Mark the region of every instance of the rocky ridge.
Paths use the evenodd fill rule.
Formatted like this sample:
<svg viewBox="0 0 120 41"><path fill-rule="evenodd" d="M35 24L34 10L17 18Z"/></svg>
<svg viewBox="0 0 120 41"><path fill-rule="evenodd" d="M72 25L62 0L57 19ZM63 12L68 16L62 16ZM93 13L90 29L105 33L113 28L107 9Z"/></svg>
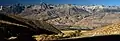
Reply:
<svg viewBox="0 0 120 41"><path fill-rule="evenodd" d="M101 27L105 25L111 24L119 20L119 16L118 18L119 14L120 8L119 6L112 6L96 5L82 5L84 6L80 5L64 4L56 4L58 5L50 4L42 3L38 5L24 5L18 4L6 7L3 6L3 10L0 12L7 13L5 14L9 13L19 15L23 17L24 18L39 20L42 20L54 25L59 25L63 26L61 25L72 26L82 27L86 28L85 27L89 28L93 27L91 28ZM109 17L111 18L106 18Z"/></svg>

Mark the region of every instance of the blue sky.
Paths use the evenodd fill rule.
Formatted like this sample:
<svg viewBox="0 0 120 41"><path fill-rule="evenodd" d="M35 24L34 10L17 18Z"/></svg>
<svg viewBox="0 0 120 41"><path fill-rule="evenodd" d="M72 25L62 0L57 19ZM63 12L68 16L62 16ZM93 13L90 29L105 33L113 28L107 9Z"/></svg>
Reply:
<svg viewBox="0 0 120 41"><path fill-rule="evenodd" d="M120 0L42 0L47 3L58 4L74 4L85 5L96 4L103 5L101 4L108 5L120 5ZM11 4L19 3L26 4L39 4L40 2L40 0L0 0L0 5Z"/></svg>

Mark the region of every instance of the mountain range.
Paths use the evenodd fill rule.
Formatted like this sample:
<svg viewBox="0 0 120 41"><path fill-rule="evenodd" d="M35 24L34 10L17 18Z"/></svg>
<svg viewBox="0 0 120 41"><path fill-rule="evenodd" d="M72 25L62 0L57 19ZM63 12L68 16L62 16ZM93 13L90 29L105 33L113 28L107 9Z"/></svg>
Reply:
<svg viewBox="0 0 120 41"><path fill-rule="evenodd" d="M73 28L76 29L80 28L81 29L96 29L94 28L105 26L119 21L120 19L120 6L112 6L96 5L81 5L65 4L54 4L40 3L42 4L34 5L35 4L31 5L26 5L18 4L7 6L1 6L0 12L3 13L10 14L14 14L22 16L24 18L33 19L45 21L56 26L57 28L61 28L61 27L58 26L62 26L62 28L72 28L73 30Z"/></svg>

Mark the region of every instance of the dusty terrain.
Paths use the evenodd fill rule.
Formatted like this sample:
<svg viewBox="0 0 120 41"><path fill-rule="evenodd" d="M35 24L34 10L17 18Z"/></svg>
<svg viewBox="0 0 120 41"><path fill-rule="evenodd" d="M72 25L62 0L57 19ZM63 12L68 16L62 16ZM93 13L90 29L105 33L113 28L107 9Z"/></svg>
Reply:
<svg viewBox="0 0 120 41"><path fill-rule="evenodd" d="M69 38L73 39L71 38L75 39L73 38L78 38L91 37L98 36L111 35L120 35L120 31L119 33L120 27L120 23L115 23L113 24L99 28L89 31L83 31L73 30L61 31L65 34L52 35L39 35L37 36L37 35L33 37L36 37L35 39L39 41L41 40L45 41L43 40L54 40L67 38L65 39Z"/></svg>
<svg viewBox="0 0 120 41"><path fill-rule="evenodd" d="M89 36L92 37L92 36L99 36L99 35L111 35L111 34L119 34L120 33L119 31L119 23L118 22L120 22L119 20L120 20L120 10L119 11L120 7L117 6L102 6L102 5L95 5L95 6L92 5L91 6L79 6L79 5L62 4L61 5L59 4L59 5L51 5L51 4L42 3L38 5L26 5L24 6L24 5L21 5L20 4L18 5L19 4L11 5L11 6L3 6L3 9L0 10L0 13L6 14L6 15L17 15L17 16L20 16L22 18L16 17L15 16L12 18L17 19L17 21L21 21L24 22L24 24L28 24L29 26L32 26L34 28L38 27L38 28L40 27L41 28L48 30L48 31L51 31L51 29L53 29L52 27L55 27L54 29L56 29L56 31L52 31L52 32L56 32L57 33L56 31L58 31L59 32L61 31L62 33L59 33L59 34L52 34L52 35L47 35L47 34L39 34L39 35L34 35L33 37L36 37L35 39L37 40L40 41L40 40L56 40L56 39L63 39L63 38L73 38L73 37L78 37L79 39L80 37L89 37ZM24 19L21 19L21 18L30 19L25 21ZM29 21L29 20L37 20L37 21ZM13 23L21 24L16 22ZM12 23L12 21L9 22ZM15 26L16 24L14 24ZM3 22L0 22L3 23ZM13 24L10 24L13 25ZM60 31L57 30L60 30ZM39 23L39 22L41 22ZM15 20L14 20L15 21ZM7 22L7 21L6 21ZM8 24L7 24L8 25ZM23 25L23 24L22 24ZM26 26L26 25L25 25ZM38 31L39 31L39 30Z"/></svg>

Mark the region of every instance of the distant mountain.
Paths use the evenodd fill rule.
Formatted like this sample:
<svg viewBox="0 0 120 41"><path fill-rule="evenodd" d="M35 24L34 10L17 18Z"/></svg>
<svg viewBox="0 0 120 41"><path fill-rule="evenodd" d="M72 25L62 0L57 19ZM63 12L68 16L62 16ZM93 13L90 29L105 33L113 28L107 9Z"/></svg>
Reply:
<svg viewBox="0 0 120 41"><path fill-rule="evenodd" d="M3 7L2 6L3 10L4 11L8 11L10 13L22 13L22 10L24 13L26 9L29 9L39 11L43 11L41 12L53 9L55 10L55 9L59 10L57 9L61 9L65 10L65 8L67 12L68 10L66 9L72 10L79 13L79 10L81 12L85 12L92 13L104 11L105 12L119 12L120 10L119 11L120 7L118 6L111 6L97 5L85 5L81 6L83 5L79 5L65 4L47 4L43 2L44 3L42 3L38 5L27 5L17 4ZM5 10L6 9L8 10Z"/></svg>
<svg viewBox="0 0 120 41"><path fill-rule="evenodd" d="M3 6L0 6L0 12L2 10Z"/></svg>
<svg viewBox="0 0 120 41"><path fill-rule="evenodd" d="M95 27L93 28L99 27L113 23L119 20L119 16L118 18L120 10L120 6L112 6L96 5L82 5L84 6L80 5L64 4L58 4L54 5L56 4L50 4L42 3L38 5L25 5L19 4L3 7L4 8L0 11L3 13L15 14L23 16L25 18L32 19L43 20L49 23L56 25L60 25L75 26L80 26Z"/></svg>

